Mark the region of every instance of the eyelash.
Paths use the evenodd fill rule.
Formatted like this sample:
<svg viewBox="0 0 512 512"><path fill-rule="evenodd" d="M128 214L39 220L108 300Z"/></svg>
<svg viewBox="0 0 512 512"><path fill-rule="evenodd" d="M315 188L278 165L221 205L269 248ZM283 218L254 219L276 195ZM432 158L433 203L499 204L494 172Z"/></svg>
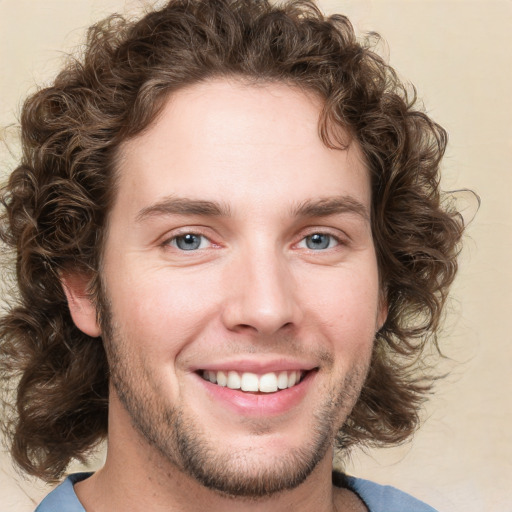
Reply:
<svg viewBox="0 0 512 512"><path fill-rule="evenodd" d="M334 235L331 233L323 231L316 231L302 237L297 245L302 243L306 244L305 248L311 251L317 252L318 251L322 251L335 248L343 243L339 236ZM321 249L317 248L312 248L307 246L308 239L312 239L317 236L328 237L329 241L327 247L322 247ZM335 241L335 245L331 246L331 242Z"/></svg>
<svg viewBox="0 0 512 512"><path fill-rule="evenodd" d="M202 233L190 230L180 232L165 240L162 245L166 248L170 246L180 252L195 252L213 247L220 247L211 241L209 237ZM294 246L304 243L306 246L301 248L303 248L313 252L322 252L330 249L334 249L341 245L346 245L346 242L341 237L329 232L325 230L315 230L317 231L312 231L302 236L299 242L295 243ZM316 248L307 247L307 240L318 235L329 238L328 247ZM200 245L197 247L189 249L185 249L179 246L179 240L188 236L200 238ZM201 247L205 239L209 243L209 247ZM334 240L334 245L331 244Z"/></svg>
<svg viewBox="0 0 512 512"><path fill-rule="evenodd" d="M179 240L188 237L195 237L200 239L200 245L202 245L204 240L208 241L211 247L212 246L216 245L204 234L192 231L186 231L174 235L170 238L166 239L163 244L165 246L171 246L181 252L194 252L198 250L205 249L204 247L200 247L189 249L184 249L179 246Z"/></svg>

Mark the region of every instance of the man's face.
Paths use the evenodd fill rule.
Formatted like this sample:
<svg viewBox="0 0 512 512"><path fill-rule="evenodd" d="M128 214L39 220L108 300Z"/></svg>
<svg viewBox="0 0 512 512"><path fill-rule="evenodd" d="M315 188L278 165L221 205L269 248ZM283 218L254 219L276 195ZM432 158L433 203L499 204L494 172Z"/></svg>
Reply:
<svg viewBox="0 0 512 512"><path fill-rule="evenodd" d="M205 485L230 494L260 496L296 486L307 477L319 462L331 457L332 440L357 399L368 369L374 334L384 320L385 310L379 299L379 279L369 219L371 198L368 173L355 142L346 150L326 149L317 134L320 100L282 84L255 86L218 80L189 87L173 95L153 126L120 148L118 195L110 216L103 271L106 321L103 328L112 371L111 430L127 429L174 466Z"/></svg>

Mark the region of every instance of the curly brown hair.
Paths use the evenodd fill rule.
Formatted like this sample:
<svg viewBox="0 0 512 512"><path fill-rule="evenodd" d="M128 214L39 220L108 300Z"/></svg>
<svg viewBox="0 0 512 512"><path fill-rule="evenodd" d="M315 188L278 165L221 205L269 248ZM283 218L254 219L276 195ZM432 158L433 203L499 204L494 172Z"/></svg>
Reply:
<svg viewBox="0 0 512 512"><path fill-rule="evenodd" d="M61 272L70 268L90 276L90 293L97 300L101 291L100 268L106 221L115 193L116 157L122 142L140 133L154 120L171 92L212 77L241 77L248 81L285 83L315 92L325 101L319 121L319 136L328 147L342 147L345 142L337 139L334 127L343 126L364 151L372 182L372 227L382 284L389 310L385 325L377 332L370 371L359 400L337 438L339 448L358 443L385 445L403 442L418 426L418 411L432 384L420 357L427 345L437 347L437 334L448 288L456 274L458 247L463 229L456 212L442 207L438 168L447 143L447 133L416 106L415 90L403 85L392 68L375 53L373 38L358 40L348 19L340 15L325 17L311 1L291 1L278 7L265 0L174 0L136 22L114 15L90 28L83 56L70 60L51 86L40 90L25 101L21 118L23 156L0 195L2 207L0 238L16 257L16 297L0 320L0 374L6 395L4 429L8 432L13 458L25 471L49 481L59 477L73 457L82 460L107 433L109 371L104 348L73 325L60 279Z"/></svg>

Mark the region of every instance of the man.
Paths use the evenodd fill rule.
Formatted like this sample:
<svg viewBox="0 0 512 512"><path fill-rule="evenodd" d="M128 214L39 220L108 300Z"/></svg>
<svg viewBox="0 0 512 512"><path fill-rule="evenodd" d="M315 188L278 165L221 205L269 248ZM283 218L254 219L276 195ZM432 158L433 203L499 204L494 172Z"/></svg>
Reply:
<svg viewBox="0 0 512 512"><path fill-rule="evenodd" d="M116 16L91 28L83 60L70 62L51 86L28 98L22 112L23 159L3 190L2 240L15 251L19 297L0 322L2 379L16 384L14 408L6 410L14 460L27 472L52 482L60 478L73 458L83 459L105 437L109 444L104 467L94 474L73 474L44 500L37 511L170 510L426 511L433 509L403 493L333 471L333 451L345 452L355 444L391 445L409 437L418 425L418 409L430 387L429 380L413 371L425 346L434 342L448 288L454 278L461 227L456 214L441 208L438 167L446 144L446 132L418 110L391 68L355 37L349 21L341 16L326 18L311 4L294 2L275 7L264 1L175 1L131 24Z"/></svg>

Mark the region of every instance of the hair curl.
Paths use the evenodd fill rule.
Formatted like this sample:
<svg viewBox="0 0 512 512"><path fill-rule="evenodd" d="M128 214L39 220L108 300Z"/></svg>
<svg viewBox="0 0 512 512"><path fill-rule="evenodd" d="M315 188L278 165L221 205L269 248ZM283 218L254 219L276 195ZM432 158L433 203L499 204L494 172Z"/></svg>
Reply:
<svg viewBox="0 0 512 512"><path fill-rule="evenodd" d="M90 28L83 57L70 60L51 86L40 90L25 101L21 119L23 156L0 195L2 207L0 238L16 255L17 297L0 320L0 377L14 405L6 420L13 458L25 471L50 481L60 476L72 458L83 459L90 449L107 435L109 370L103 346L77 329L71 319L59 278L63 268L82 272L91 277L91 294L98 297L100 261L107 216L115 193L116 155L122 142L140 133L153 121L171 92L211 77L237 77L256 82L283 82L317 93L324 101L318 133L328 147L341 147L333 126L343 126L360 145L365 155L372 182L372 226L382 283L389 310L385 326L377 333L370 371L359 401L337 437L341 448L355 443L392 444L405 440L418 426L418 410L432 383L418 370L425 345L436 342L441 313L457 267L456 259L462 228L455 212L442 208L438 169L447 141L446 132L415 105L415 93L402 84L390 67L374 52L371 38L359 42L348 19L340 15L325 17L311 1L292 1L277 7L264 0L171 0L168 5L133 23L115 15Z"/></svg>

